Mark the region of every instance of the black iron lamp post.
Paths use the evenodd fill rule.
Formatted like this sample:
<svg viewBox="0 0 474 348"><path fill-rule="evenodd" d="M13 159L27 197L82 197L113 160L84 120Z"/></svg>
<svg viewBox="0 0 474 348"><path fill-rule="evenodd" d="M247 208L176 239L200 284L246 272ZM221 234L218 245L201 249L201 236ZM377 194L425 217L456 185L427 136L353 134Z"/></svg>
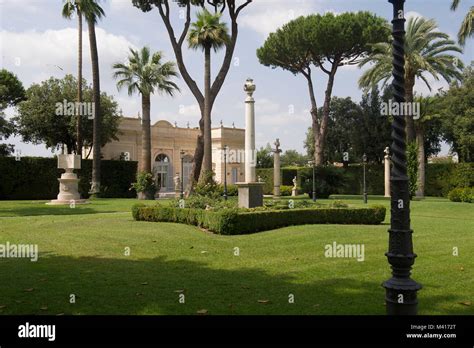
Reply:
<svg viewBox="0 0 474 348"><path fill-rule="evenodd" d="M224 151L224 193L223 195L225 201L226 199L226 202L228 198L227 185L227 155L228 147L226 144L223 149Z"/></svg>
<svg viewBox="0 0 474 348"><path fill-rule="evenodd" d="M367 188L366 181L366 168L367 160L367 156L364 152L363 157L363 196L364 204L367 204L368 202Z"/></svg>
<svg viewBox="0 0 474 348"><path fill-rule="evenodd" d="M392 138L391 151L392 155L391 184L391 226L389 230L389 250L386 254L392 270L392 277L383 283L386 293L385 297L387 314L392 315L417 315L417 292L422 286L411 278L411 269L417 255L413 252L412 233L410 226L410 200L408 184L406 149L406 134L405 130L406 122L404 116L394 116L392 126ZM393 6L394 17L393 22L393 78L394 98L396 103L405 102L405 68L405 52L404 47L405 35L404 0L388 0Z"/></svg>
<svg viewBox="0 0 474 348"><path fill-rule="evenodd" d="M181 189L180 198L183 199L184 197L184 165L185 151L183 150L180 151L181 165Z"/></svg>

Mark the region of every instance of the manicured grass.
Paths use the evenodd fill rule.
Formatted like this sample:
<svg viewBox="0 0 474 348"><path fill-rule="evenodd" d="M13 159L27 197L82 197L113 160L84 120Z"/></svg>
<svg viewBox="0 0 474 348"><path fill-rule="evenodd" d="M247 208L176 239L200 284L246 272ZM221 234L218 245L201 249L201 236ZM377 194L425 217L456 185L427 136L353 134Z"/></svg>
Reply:
<svg viewBox="0 0 474 348"><path fill-rule="evenodd" d="M204 308L210 314L384 314L384 290L380 284L391 275L384 253L388 244L388 224L377 226L312 225L292 227L250 235L232 237L213 235L191 226L163 223L134 222L129 211L135 200L99 200L77 208L44 206L43 202L0 202L0 244L38 244L40 255L38 262L21 259L0 259L0 314L195 314ZM425 286L419 294L419 314L474 314L474 278L474 226L473 205L437 199L412 202L412 221L415 250L419 256L416 261L413 277ZM365 244L365 260L324 258L324 246L335 242L342 244ZM362 205L361 199L344 200L352 205ZM288 304L289 293L295 295L295 304ZM69 303L70 294L76 294L76 304ZM180 293L185 295L185 304L178 303ZM389 201L377 200L372 203L389 205ZM459 247L459 256L453 256L453 247ZM131 252L130 256L123 255L127 246ZM241 256L233 255L237 246Z"/></svg>

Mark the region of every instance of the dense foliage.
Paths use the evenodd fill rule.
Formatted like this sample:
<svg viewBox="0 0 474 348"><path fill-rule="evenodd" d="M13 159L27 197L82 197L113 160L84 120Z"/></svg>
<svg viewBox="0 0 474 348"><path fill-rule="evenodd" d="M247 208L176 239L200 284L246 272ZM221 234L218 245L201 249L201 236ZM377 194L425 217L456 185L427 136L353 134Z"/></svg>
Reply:
<svg viewBox="0 0 474 348"><path fill-rule="evenodd" d="M71 115L70 107L64 108L57 106L75 102L77 91L77 80L71 75L66 75L63 79L51 78L38 84L32 84L26 91L26 100L18 103L18 115L13 118L18 132L22 137L23 141L35 144L43 143L48 148L57 149L64 145L70 154L76 150L77 142L75 110ZM119 121L118 104L112 97L102 92L100 105L102 118L101 147L113 139L117 140L117 136ZM81 123L83 134L84 145L91 148L93 139L93 122L92 117L81 117ZM83 79L83 101L87 103L87 109L92 111L93 95L93 89Z"/></svg>
<svg viewBox="0 0 474 348"><path fill-rule="evenodd" d="M0 157L0 169L2 180L0 180L0 200L7 200L40 199L47 200L56 198L59 190L59 184L57 180L64 171L57 168L57 159L53 158L21 157L18 162L15 157ZM132 198L136 197L136 192L130 190L130 186L135 180L135 176L137 169L137 162L125 161L112 161L102 160L102 166L103 170L101 179L102 187L101 197L108 198ZM81 169L76 171L80 180L79 183L79 192L83 198L87 198L89 195L92 171L92 160L82 160Z"/></svg>

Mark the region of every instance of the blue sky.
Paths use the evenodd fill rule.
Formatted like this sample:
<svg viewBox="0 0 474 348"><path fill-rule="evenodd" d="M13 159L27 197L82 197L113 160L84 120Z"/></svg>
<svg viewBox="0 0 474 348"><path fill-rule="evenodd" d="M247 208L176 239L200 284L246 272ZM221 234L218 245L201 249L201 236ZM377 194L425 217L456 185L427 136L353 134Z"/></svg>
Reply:
<svg viewBox="0 0 474 348"><path fill-rule="evenodd" d="M245 79L252 76L257 86L255 96L257 108L256 121L257 132L256 137L257 145L261 146L280 138L283 150L292 149L303 151L303 141L310 122L308 93L304 78L279 69L273 70L259 64L254 51L263 44L268 34L295 17L312 13L369 10L389 20L392 15L391 4L384 0L255 0L240 14L240 32L232 66L213 110L213 126L218 126L221 120L228 127L234 122L237 127L244 127L243 86ZM62 0L21 0L0 0L0 65L16 74L26 87L52 76L60 78L69 73L76 75L77 55L77 32L75 20L69 21L61 17ZM166 60L174 60L167 33L156 9L146 14L131 5L131 0L107 0L102 3L107 16L98 23L97 30L102 89L115 97L126 116L136 116L141 109L139 95L129 97L125 91L118 92L113 81L111 64L125 60L129 46L137 48L147 45L153 50L163 51ZM157 95L152 98L152 122L165 119L184 127L188 121L193 126L198 126L199 110L192 95L183 81L177 80L182 92L174 98ZM464 0L457 12L449 11L451 0L408 0L405 5L407 17L419 15L436 20L440 30L455 38L460 24L472 1ZM359 101L361 96L357 83L362 71L356 67L345 67L337 73L333 95ZM185 49L185 61L193 78L202 86L203 66L203 53ZM52 156L51 152L41 145L23 144L19 138L11 138L7 141L16 145L23 155ZM316 70L313 75L318 102L321 105L326 83L326 75ZM90 55L87 36L84 32L84 77L91 83ZM474 41L470 39L460 57L466 64L474 60ZM222 60L222 53L212 56L214 77ZM182 24L177 7L172 5L175 25L180 28ZM416 89L418 93L429 94L429 90L417 81ZM433 81L433 90L448 87L443 81ZM8 115L12 115L13 110L8 110Z"/></svg>

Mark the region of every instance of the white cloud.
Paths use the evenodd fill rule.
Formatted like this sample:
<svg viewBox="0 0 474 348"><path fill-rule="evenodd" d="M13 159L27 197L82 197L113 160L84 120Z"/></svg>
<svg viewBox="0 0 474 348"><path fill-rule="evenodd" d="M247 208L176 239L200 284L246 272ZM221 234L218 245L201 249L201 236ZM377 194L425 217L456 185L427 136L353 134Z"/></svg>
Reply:
<svg viewBox="0 0 474 348"><path fill-rule="evenodd" d="M270 33L273 32L284 24L300 16L310 14L315 12L318 1L312 0L296 0L291 2L284 0L259 0L249 5L249 10L245 9L239 22L242 27L248 28L253 30L265 37Z"/></svg>
<svg viewBox="0 0 474 348"><path fill-rule="evenodd" d="M47 30L42 32L31 30L22 32L0 31L0 38L2 42L2 52L3 63L6 68L15 72L23 83L27 86L32 83L37 83L51 76L61 77L65 74L76 74L77 64L77 31L74 27L56 30ZM107 32L101 28L96 28L101 76L101 80L112 80L106 77L111 76L111 65L118 61L123 61L127 55L129 46L135 46L124 37L115 35ZM90 54L88 33L83 31L83 47L84 77L91 83Z"/></svg>

